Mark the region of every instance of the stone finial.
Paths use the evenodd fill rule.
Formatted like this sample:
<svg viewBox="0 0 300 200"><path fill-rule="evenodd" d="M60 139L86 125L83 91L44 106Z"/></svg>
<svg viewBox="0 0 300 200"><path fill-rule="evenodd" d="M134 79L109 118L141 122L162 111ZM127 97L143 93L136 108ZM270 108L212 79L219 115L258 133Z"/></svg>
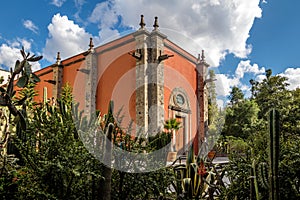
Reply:
<svg viewBox="0 0 300 200"><path fill-rule="evenodd" d="M154 30L158 30L159 25L158 24L158 17L156 15L155 19L153 27L154 27Z"/></svg>
<svg viewBox="0 0 300 200"><path fill-rule="evenodd" d="M205 61L204 49L203 51L202 49L201 60L201 61Z"/></svg>
<svg viewBox="0 0 300 200"><path fill-rule="evenodd" d="M61 61L60 52L57 52L56 63L56 64L60 65L58 64L61 64Z"/></svg>
<svg viewBox="0 0 300 200"><path fill-rule="evenodd" d="M141 15L141 19L139 25L140 25L140 29L144 29L145 25L146 25L144 21L144 15Z"/></svg>
<svg viewBox="0 0 300 200"><path fill-rule="evenodd" d="M205 58L204 51L203 49L201 54L198 54L198 56L197 60L198 64L203 64L207 67L209 67L209 65L206 61Z"/></svg>
<svg viewBox="0 0 300 200"><path fill-rule="evenodd" d="M93 51L94 50L93 47L94 47L93 40L94 39L90 38L89 47L89 51Z"/></svg>

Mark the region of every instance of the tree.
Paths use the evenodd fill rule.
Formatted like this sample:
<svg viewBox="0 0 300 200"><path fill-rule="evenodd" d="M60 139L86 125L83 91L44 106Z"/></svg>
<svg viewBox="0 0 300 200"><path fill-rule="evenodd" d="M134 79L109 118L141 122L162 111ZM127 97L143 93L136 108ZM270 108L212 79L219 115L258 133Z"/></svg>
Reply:
<svg viewBox="0 0 300 200"><path fill-rule="evenodd" d="M259 82L252 79L251 78L249 82L251 85L251 99L255 97L256 95L257 87L258 83Z"/></svg>
<svg viewBox="0 0 300 200"><path fill-rule="evenodd" d="M286 112L286 105L290 103L289 102L291 99L291 94L289 90L288 92L287 85L288 87L287 78L279 75L272 76L272 71L270 70L266 70L266 78L261 81L263 82L258 83L256 88L255 95L255 100L259 106L260 110L259 117L264 117L267 112L272 108L276 108L277 109L281 112Z"/></svg>
<svg viewBox="0 0 300 200"><path fill-rule="evenodd" d="M257 115L259 111L259 108L257 104L254 100L244 99L244 95L242 91L238 87L234 86L231 90L229 100L230 98L230 106L227 106L225 112L225 121L223 131L222 131L224 136L232 136L239 137L245 139L247 139L250 135L254 133L256 127L258 123L259 125L259 120Z"/></svg>
<svg viewBox="0 0 300 200"><path fill-rule="evenodd" d="M282 124L281 126L287 136L295 134L300 135L300 110L300 88L297 88L289 93L290 95L289 100L288 98L285 102L285 105L283 105L282 112L283 113L282 120Z"/></svg>
<svg viewBox="0 0 300 200"><path fill-rule="evenodd" d="M208 97L208 119L207 121L208 131L206 135L208 145L209 149L212 149L215 145L221 134L223 125L225 121L224 112L222 109L218 109L217 101L216 86L214 81L216 80L215 72L213 70L209 70L209 79L207 80L211 80L207 83Z"/></svg>
<svg viewBox="0 0 300 200"><path fill-rule="evenodd" d="M174 131L178 131L181 127L181 123L174 118L170 119L165 121L164 128L170 132L171 133Z"/></svg>
<svg viewBox="0 0 300 200"><path fill-rule="evenodd" d="M214 82L213 82L215 79L215 74L213 70L209 70L209 80L213 80L211 82L207 83L208 97L208 125L214 125L215 121L218 117L218 109L217 100L216 87Z"/></svg>
<svg viewBox="0 0 300 200"><path fill-rule="evenodd" d="M231 105L232 105L236 104L240 102L244 99L244 95L241 89L236 86L234 86L233 85L232 90L230 93L229 98Z"/></svg>

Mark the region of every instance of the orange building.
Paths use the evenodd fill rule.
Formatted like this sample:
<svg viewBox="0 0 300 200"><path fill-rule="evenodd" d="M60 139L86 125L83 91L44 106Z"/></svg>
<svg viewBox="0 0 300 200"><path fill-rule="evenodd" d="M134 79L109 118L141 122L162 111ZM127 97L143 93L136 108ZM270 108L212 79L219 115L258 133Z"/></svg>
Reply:
<svg viewBox="0 0 300 200"><path fill-rule="evenodd" d="M110 99L114 101L115 112L122 108L122 112L125 117L123 127L130 121L134 122L136 130L142 130L152 135L163 129L164 120L175 118L181 122L181 129L174 136L172 147L172 151L185 152L191 142L198 143L204 140L207 127L207 98L205 82L205 76L208 65L205 61L204 52L197 58L192 55L168 39L159 29L157 17L155 19L152 31L146 30L143 16L141 16L140 29L135 32L95 48L91 37L88 50L72 57L62 60L58 52L56 63L36 72L42 81L35 86L39 94L36 100L41 101L45 98L60 98L63 85L67 83L72 86L75 99L88 116L96 110L106 113Z"/></svg>

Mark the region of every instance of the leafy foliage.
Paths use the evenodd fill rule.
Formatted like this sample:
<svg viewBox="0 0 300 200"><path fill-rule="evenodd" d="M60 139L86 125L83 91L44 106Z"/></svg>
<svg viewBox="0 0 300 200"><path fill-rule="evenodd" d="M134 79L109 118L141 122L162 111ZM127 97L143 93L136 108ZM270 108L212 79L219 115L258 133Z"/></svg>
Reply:
<svg viewBox="0 0 300 200"><path fill-rule="evenodd" d="M113 173L112 184L112 188L114 188L114 192L112 194L112 199L130 199L134 200L143 199L153 199L173 197L171 193L170 195L170 190L167 189L172 183L174 180L174 176L172 168L163 168L156 171L144 173L130 173L122 172L114 170Z"/></svg>
<svg viewBox="0 0 300 200"><path fill-rule="evenodd" d="M230 93L229 97L231 105L234 105L238 103L243 100L244 100L244 95L241 89L236 86L234 86L233 85L232 90Z"/></svg>
<svg viewBox="0 0 300 200"><path fill-rule="evenodd" d="M29 122L29 128L24 132L26 140L21 140L18 136L14 139L24 161L24 165L19 171L22 175L19 183L18 192L19 197L38 199L92 199L95 194L96 186L102 178L101 173L101 163L92 156L83 145L77 134L70 110L72 108L66 106L63 101L58 101L58 106L47 104L35 107L31 112L33 117ZM30 182L30 188L28 185Z"/></svg>
<svg viewBox="0 0 300 200"><path fill-rule="evenodd" d="M246 139L259 127L261 122L259 118L258 119L259 108L256 102L251 100L244 100L240 102L233 105L229 107L227 107L226 112L225 122L224 126L223 131L227 136L229 135Z"/></svg>
<svg viewBox="0 0 300 200"><path fill-rule="evenodd" d="M25 130L27 127L25 116L26 114L26 102L27 96L24 96L20 99L15 98L17 91L14 84L15 83L15 79L18 75L22 75L16 82L18 87L22 89L22 88L27 87L31 83L39 82L39 78L32 72L30 62L37 62L43 57L34 55L30 57L30 53L26 54L23 48L20 51L22 55L23 59L22 61L17 60L14 69L11 68L10 73L11 71L10 78L7 84L0 87L0 116L1 120L0 125L0 164L1 168L0 175L0 195L5 199L14 199L17 189L17 171L19 168L17 161L18 159L13 155L8 155L8 153L13 153L11 144L12 140L12 134L21 130L21 129ZM0 82L2 83L2 79Z"/></svg>
<svg viewBox="0 0 300 200"><path fill-rule="evenodd" d="M248 199L252 198L261 199L269 199L269 170L267 170L270 165L269 158L269 127L267 119L267 115L269 110L274 108L278 110L281 116L279 122L280 126L280 145L274 149L280 149L279 166L279 191L280 199L299 199L300 195L299 179L300 179L299 165L300 161L300 151L298 146L300 141L299 130L300 116L298 115L299 111L299 88L295 90L288 90L286 82L287 78L277 75L272 77L272 70L267 70L265 79L260 82L251 80L252 88L252 99L240 101L226 108L226 119L224 132L225 138L231 135L238 137L242 137L244 142L249 146L241 152L231 152L230 159L230 164L228 167L228 176L232 181L228 188L226 188L224 195L224 199Z"/></svg>

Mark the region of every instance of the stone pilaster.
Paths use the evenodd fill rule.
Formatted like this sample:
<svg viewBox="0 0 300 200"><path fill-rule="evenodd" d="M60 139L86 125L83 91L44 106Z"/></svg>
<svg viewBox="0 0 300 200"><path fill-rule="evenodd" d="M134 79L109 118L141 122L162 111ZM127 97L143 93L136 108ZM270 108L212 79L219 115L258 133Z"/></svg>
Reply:
<svg viewBox="0 0 300 200"><path fill-rule="evenodd" d="M207 129L208 113L208 102L207 97L208 99L207 89L205 81L206 81L207 69L209 66L206 62L205 60L204 51L202 51L201 58L199 54L198 62L196 66L197 72L197 96L199 107L197 114L197 118L199 122L199 126L196 138L194 143L197 148L196 147L197 151L206 136Z"/></svg>
<svg viewBox="0 0 300 200"><path fill-rule="evenodd" d="M163 129L164 119L164 62L159 60L159 56L163 55L164 51L164 39L166 39L166 36L159 32L157 28L154 25L155 29L151 33L149 42L150 46L148 49L148 71L147 69L148 76L148 98L149 103L148 107L149 111L149 134L153 135L154 134Z"/></svg>
<svg viewBox="0 0 300 200"><path fill-rule="evenodd" d="M56 62L53 66L53 79L54 83L53 86L52 95L55 99L59 99L61 96L62 89L63 85L63 65L61 65L61 61L60 54L58 51L57 55L57 59Z"/></svg>
<svg viewBox="0 0 300 200"><path fill-rule="evenodd" d="M145 28L145 25L143 15L141 17L140 28L134 35L136 43L136 48L134 53L130 53L136 58L136 117L137 125L141 128L146 132L151 135L155 134L163 128L164 120L164 66L163 61L158 58L163 54L164 48L164 41L166 38L166 36L159 32L158 27L157 17L155 18L154 29L150 34ZM168 56L165 59L169 57Z"/></svg>
<svg viewBox="0 0 300 200"><path fill-rule="evenodd" d="M85 91L85 105L84 112L85 114L88 118L96 113L96 100L97 80L97 73L98 75L97 68L97 55L92 50L88 50L91 51L86 55L85 59L87 72L86 74Z"/></svg>
<svg viewBox="0 0 300 200"><path fill-rule="evenodd" d="M148 61L147 63L148 55L148 42L149 32L147 31L142 27L141 29L134 34L135 39L136 43L136 48L134 54L136 54L137 59L136 60L136 121L138 128L137 126L138 131L147 131L148 129L148 78L147 73Z"/></svg>

